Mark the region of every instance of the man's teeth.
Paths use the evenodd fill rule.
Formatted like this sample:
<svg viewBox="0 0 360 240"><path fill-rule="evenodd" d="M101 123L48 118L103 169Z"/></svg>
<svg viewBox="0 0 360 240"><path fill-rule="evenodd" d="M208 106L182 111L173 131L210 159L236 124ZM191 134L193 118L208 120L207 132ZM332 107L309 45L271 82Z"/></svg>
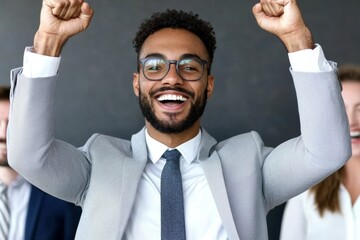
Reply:
<svg viewBox="0 0 360 240"><path fill-rule="evenodd" d="M160 95L162 96L158 97L158 101L185 101L188 99L180 95L168 94L165 95Z"/></svg>
<svg viewBox="0 0 360 240"><path fill-rule="evenodd" d="M360 131L354 131L350 132L351 139L352 138L359 138L360 136Z"/></svg>

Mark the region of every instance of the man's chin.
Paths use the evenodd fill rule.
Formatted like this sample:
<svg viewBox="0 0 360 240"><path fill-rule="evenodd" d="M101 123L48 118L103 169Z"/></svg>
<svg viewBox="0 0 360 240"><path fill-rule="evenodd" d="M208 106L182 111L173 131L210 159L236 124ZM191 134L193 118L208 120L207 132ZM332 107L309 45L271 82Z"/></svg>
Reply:
<svg viewBox="0 0 360 240"><path fill-rule="evenodd" d="M180 133L187 129L189 127L184 125L183 123L171 123L165 122L167 123L161 122L150 122L151 126L160 132L170 134L175 134Z"/></svg>

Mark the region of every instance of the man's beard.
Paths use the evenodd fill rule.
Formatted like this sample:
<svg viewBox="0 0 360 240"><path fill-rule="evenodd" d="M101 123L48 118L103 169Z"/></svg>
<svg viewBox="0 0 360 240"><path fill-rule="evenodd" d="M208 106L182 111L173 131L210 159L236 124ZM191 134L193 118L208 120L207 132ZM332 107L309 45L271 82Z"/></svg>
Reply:
<svg viewBox="0 0 360 240"><path fill-rule="evenodd" d="M176 121L176 114L169 114L170 120L161 120L157 118L152 107L150 101L142 93L140 88L139 93L139 104L143 115L148 122L157 130L163 133L180 133L189 128L201 117L204 111L206 105L207 99L207 91L205 90L203 94L200 95L192 106L188 114L184 119L180 121ZM176 90L180 91L185 92L185 90L178 88L161 88L160 91L169 90ZM153 92L150 96L155 94ZM192 92L190 95L193 96Z"/></svg>

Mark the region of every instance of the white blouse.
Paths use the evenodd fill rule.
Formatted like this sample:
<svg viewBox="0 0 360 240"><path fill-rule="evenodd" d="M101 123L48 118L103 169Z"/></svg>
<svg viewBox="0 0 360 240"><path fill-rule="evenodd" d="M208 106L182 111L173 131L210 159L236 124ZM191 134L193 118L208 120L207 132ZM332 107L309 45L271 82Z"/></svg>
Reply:
<svg viewBox="0 0 360 240"><path fill-rule="evenodd" d="M340 185L339 193L340 207L341 212L335 212L325 211L323 217L320 217L314 201L314 194L308 190L301 194L289 200L285 208L282 223L280 238L280 240L319 240L323 239L330 240L360 240L360 200L359 196L352 207L350 195L344 186Z"/></svg>

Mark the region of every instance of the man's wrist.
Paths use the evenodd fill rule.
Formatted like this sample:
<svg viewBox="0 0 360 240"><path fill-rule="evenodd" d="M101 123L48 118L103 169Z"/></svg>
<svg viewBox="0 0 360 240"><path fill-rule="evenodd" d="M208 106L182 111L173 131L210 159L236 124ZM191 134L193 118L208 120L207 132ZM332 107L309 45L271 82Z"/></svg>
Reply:
<svg viewBox="0 0 360 240"><path fill-rule="evenodd" d="M34 38L34 52L38 54L48 56L57 57L61 54L62 47L65 43L67 39L61 36L44 33L40 31L37 31Z"/></svg>
<svg viewBox="0 0 360 240"><path fill-rule="evenodd" d="M287 34L286 36L282 36L281 39L283 42L289 53L290 53L307 49L314 49L315 45L313 41L312 36L308 28L306 27L300 31L298 31L295 33Z"/></svg>

